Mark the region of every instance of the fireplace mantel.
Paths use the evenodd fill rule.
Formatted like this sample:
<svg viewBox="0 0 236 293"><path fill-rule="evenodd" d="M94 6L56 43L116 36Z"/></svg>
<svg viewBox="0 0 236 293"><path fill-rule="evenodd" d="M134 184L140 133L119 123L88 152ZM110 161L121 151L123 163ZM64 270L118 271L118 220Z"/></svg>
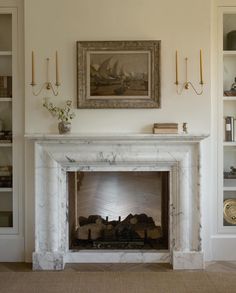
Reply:
<svg viewBox="0 0 236 293"><path fill-rule="evenodd" d="M202 269L204 265L201 234L201 170L201 142L208 135L161 135L143 134L91 135L75 134L65 135L43 134L29 134L25 137L34 142L35 154L34 168L35 172L35 208L35 251L33 255L33 268L39 270L59 270L64 268L65 263L71 262L171 262L174 269ZM67 212L68 206L67 171L170 171L170 204L169 208L170 222L169 238L170 238L169 250L164 252L158 251L84 251L74 252L69 250L68 239L68 225Z"/></svg>
<svg viewBox="0 0 236 293"><path fill-rule="evenodd" d="M38 141L66 141L64 142L80 140L81 141L105 141L103 140L110 141L141 141L145 142L150 141L176 142L199 142L204 139L210 135L202 134L139 134L141 133L133 134L108 134L110 133L102 134L78 134L74 133L62 135L60 134L51 134L35 133L30 134L24 134L27 139Z"/></svg>

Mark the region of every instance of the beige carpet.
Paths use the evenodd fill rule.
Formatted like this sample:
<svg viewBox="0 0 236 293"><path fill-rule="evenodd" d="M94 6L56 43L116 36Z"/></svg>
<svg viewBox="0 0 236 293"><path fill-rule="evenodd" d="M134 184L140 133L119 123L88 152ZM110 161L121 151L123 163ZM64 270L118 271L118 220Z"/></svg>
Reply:
<svg viewBox="0 0 236 293"><path fill-rule="evenodd" d="M192 293L199 292L203 293L208 292L217 292L222 293L227 292L231 293L236 292L236 273L194 272L2 272L0 275L0 293L42 293L46 292L55 293L67 292L91 293L167 293L183 293L187 292Z"/></svg>

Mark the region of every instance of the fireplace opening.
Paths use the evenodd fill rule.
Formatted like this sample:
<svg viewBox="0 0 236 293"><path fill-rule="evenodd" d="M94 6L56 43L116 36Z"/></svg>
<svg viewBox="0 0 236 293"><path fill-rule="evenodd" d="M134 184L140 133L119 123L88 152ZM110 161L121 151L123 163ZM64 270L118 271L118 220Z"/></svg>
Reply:
<svg viewBox="0 0 236 293"><path fill-rule="evenodd" d="M69 212L69 248L73 250L93 249L168 249L169 225L169 172L140 171L134 172L68 172Z"/></svg>

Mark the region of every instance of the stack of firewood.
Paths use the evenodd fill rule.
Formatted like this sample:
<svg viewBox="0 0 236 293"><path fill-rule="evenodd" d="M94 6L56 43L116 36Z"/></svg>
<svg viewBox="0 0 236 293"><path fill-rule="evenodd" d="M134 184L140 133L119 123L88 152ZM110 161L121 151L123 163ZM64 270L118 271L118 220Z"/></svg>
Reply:
<svg viewBox="0 0 236 293"><path fill-rule="evenodd" d="M136 215L129 214L124 220L112 221L108 221L108 218L104 219L98 215L92 215L87 218L85 217L79 217L79 227L75 234L75 238L79 240L97 240L99 239L105 241L126 241L152 239L157 239L161 237L161 227L155 225L152 217L149 217L145 214L134 214Z"/></svg>

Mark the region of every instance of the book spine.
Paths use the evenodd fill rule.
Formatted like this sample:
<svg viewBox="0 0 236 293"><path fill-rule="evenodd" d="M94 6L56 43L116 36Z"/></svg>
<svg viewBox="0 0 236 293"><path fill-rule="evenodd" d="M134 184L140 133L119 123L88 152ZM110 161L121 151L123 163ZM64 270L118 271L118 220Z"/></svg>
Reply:
<svg viewBox="0 0 236 293"><path fill-rule="evenodd" d="M236 119L234 119L234 125L233 123L234 127L234 140L236 140Z"/></svg>
<svg viewBox="0 0 236 293"><path fill-rule="evenodd" d="M154 123L154 128L160 128L158 127L164 128L162 127L166 128L170 128L168 127L173 128L178 128L178 124L176 123Z"/></svg>
<svg viewBox="0 0 236 293"><path fill-rule="evenodd" d="M225 119L225 141L233 141L234 139L234 134L233 130L234 122L234 118L230 116L227 116Z"/></svg>
<svg viewBox="0 0 236 293"><path fill-rule="evenodd" d="M231 117L231 129L232 127L231 136L231 141L234 141L235 140L234 131L234 117Z"/></svg>
<svg viewBox="0 0 236 293"><path fill-rule="evenodd" d="M155 129L157 131L174 131L175 132L179 130L176 128L154 128L156 127L152 128Z"/></svg>
<svg viewBox="0 0 236 293"><path fill-rule="evenodd" d="M7 95L8 97L12 97L12 78L13 77L9 76L7 78Z"/></svg>
<svg viewBox="0 0 236 293"><path fill-rule="evenodd" d="M164 126L156 126L153 128L158 129L178 129L178 127L168 126L170 127Z"/></svg>
<svg viewBox="0 0 236 293"><path fill-rule="evenodd" d="M0 76L0 97L12 97L12 76Z"/></svg>
<svg viewBox="0 0 236 293"><path fill-rule="evenodd" d="M4 86L4 80L3 76L0 76L0 88L3 88Z"/></svg>
<svg viewBox="0 0 236 293"><path fill-rule="evenodd" d="M176 129L161 129L153 128L153 133L156 134L178 134L178 130Z"/></svg>

